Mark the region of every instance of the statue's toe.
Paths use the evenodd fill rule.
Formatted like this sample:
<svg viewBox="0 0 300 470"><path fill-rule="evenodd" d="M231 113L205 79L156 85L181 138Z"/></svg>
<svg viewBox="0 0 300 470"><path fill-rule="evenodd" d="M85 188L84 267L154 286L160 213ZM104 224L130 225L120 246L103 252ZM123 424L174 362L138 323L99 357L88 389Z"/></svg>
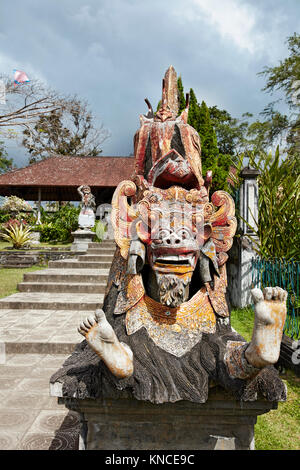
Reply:
<svg viewBox="0 0 300 470"><path fill-rule="evenodd" d="M251 290L252 299L254 303L255 304L262 300L264 300L264 297L262 292L261 289L257 288L255 288Z"/></svg>

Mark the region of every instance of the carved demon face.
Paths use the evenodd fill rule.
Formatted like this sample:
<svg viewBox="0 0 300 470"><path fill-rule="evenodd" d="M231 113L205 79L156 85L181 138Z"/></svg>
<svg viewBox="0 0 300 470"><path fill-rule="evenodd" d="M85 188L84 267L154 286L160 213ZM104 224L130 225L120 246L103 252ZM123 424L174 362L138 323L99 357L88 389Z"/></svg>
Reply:
<svg viewBox="0 0 300 470"><path fill-rule="evenodd" d="M151 240L147 248L147 256L149 264L155 276L155 280L158 288L158 296L160 303L172 307L177 307L187 298L189 284L198 259L199 249L197 239L197 234L192 222L192 216L188 217L184 210L184 204L171 204L163 213L159 211L158 222L151 232Z"/></svg>

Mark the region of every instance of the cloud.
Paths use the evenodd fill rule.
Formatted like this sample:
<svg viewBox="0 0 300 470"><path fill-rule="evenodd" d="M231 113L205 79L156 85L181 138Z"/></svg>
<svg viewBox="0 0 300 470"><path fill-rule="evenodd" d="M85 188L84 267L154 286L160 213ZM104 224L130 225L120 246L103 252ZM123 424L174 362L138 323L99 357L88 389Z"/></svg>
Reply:
<svg viewBox="0 0 300 470"><path fill-rule="evenodd" d="M264 38L263 34L255 29L257 22L258 13L256 8L252 5L247 4L237 0L185 0L183 9L173 13L189 22L202 22L206 23L206 27L211 27L226 41L231 41L233 45L245 50L252 54L259 49ZM201 30L205 35L205 28Z"/></svg>
<svg viewBox="0 0 300 470"><path fill-rule="evenodd" d="M125 155L131 153L133 136L139 125L139 114L146 112L144 98L148 97L155 109L161 94L161 79L170 63L182 77L186 93L192 86L200 102L203 98L209 106L216 105L227 110L236 118L247 110L257 115L270 99L260 91L265 81L256 75L265 67L276 65L287 53L284 40L295 31L299 31L300 5L298 0L264 0L260 3L249 0L115 0L72 0L56 1L16 0L2 3L1 10L1 34L0 72L11 73L14 68L21 68L30 76L44 80L61 93L76 94L89 102L94 114L98 115L106 128L110 129L112 136L104 145L103 153L107 155Z"/></svg>

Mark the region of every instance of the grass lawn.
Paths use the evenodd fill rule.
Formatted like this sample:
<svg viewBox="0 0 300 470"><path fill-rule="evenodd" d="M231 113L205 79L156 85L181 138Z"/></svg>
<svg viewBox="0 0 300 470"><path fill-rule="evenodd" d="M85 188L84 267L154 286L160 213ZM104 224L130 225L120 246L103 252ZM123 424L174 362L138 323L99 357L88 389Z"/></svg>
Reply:
<svg viewBox="0 0 300 470"><path fill-rule="evenodd" d="M0 298L2 298L17 292L17 284L23 280L23 274L28 272L37 271L35 270L45 269L45 267L37 266L25 268L0 268Z"/></svg>
<svg viewBox="0 0 300 470"><path fill-rule="evenodd" d="M41 243L37 245L34 246L42 249L45 248L65 248L70 247L72 243L60 244ZM6 248L11 247L12 247L12 243L4 241L0 241L0 251Z"/></svg>
<svg viewBox="0 0 300 470"><path fill-rule="evenodd" d="M300 380L292 371L286 371L281 377L287 387L287 401L283 403L278 403L278 408L258 417L255 427L255 446L256 450L300 450ZM244 337L247 341L251 340L252 331L254 320L254 311L250 308L233 310L231 316L231 323L233 328Z"/></svg>

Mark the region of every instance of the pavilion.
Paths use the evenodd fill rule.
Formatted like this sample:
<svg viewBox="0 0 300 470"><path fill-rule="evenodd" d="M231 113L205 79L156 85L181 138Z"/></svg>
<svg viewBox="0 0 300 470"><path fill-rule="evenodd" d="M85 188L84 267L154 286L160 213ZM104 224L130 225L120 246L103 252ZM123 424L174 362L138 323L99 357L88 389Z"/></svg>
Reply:
<svg viewBox="0 0 300 470"><path fill-rule="evenodd" d="M110 203L114 191L119 182L126 179L130 179L134 171L134 157L131 156L127 157L88 157L66 156L59 155L47 158L23 168L13 170L1 175L0 176L0 196L8 196L15 195L29 201L35 201L40 205L41 201L79 201L80 197L77 191L78 187L83 184L89 185L96 200L96 205L104 203Z"/></svg>

